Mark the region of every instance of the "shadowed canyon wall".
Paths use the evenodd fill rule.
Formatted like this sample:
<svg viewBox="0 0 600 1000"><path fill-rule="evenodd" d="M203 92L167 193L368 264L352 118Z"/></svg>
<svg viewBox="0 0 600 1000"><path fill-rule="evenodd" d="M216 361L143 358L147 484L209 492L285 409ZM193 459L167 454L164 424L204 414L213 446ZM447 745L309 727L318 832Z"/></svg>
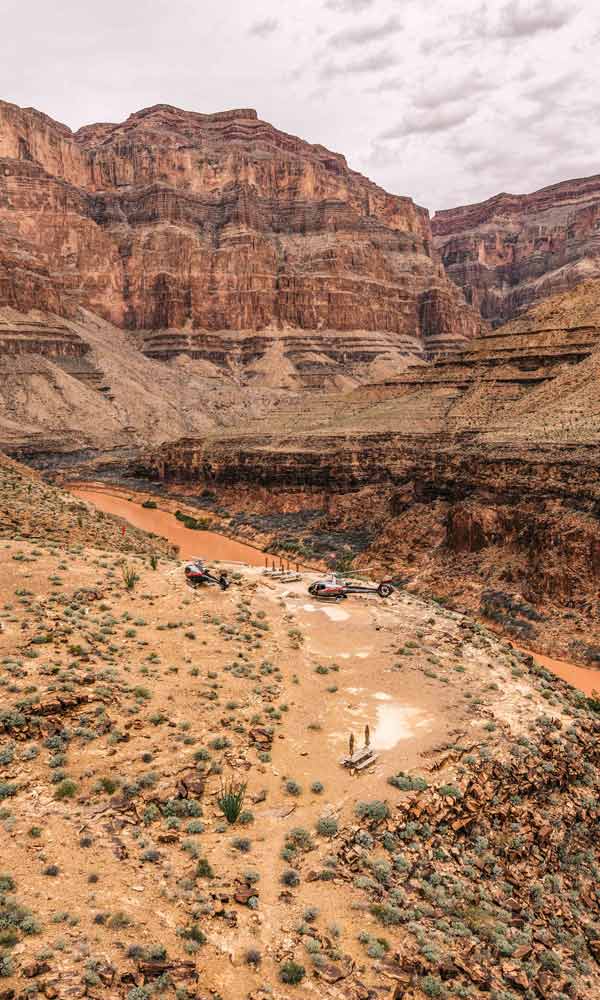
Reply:
<svg viewBox="0 0 600 1000"><path fill-rule="evenodd" d="M581 281L600 276L600 175L561 182L527 195L500 194L480 203L437 212L432 221L434 241L449 276L463 290L468 301L495 326L514 317L542 299L572 288Z"/></svg>

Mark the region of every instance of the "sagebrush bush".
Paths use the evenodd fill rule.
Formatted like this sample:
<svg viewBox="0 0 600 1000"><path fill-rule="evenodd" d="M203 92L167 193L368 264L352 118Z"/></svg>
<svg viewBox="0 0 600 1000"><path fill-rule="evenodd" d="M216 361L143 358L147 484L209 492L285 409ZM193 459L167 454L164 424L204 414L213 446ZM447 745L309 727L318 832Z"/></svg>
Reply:
<svg viewBox="0 0 600 1000"><path fill-rule="evenodd" d="M280 966L279 973L279 977L282 982L291 985L295 985L301 982L306 973L305 967L291 960L285 962Z"/></svg>
<svg viewBox="0 0 600 1000"><path fill-rule="evenodd" d="M332 816L325 816L318 819L316 826L317 831L321 836L332 837L336 835L338 831L338 822L336 818Z"/></svg>

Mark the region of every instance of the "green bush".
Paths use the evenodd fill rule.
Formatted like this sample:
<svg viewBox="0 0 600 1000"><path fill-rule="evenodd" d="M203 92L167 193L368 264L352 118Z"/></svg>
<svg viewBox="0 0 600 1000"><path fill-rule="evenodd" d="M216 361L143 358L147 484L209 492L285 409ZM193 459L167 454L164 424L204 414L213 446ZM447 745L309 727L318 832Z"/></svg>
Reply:
<svg viewBox="0 0 600 1000"><path fill-rule="evenodd" d="M322 817L318 819L316 826L317 832L321 835L327 837L334 837L338 831L338 820L334 817L330 816L328 817Z"/></svg>
<svg viewBox="0 0 600 1000"><path fill-rule="evenodd" d="M78 785L71 779L65 777L57 786L55 790L55 798L60 800L72 798L76 795Z"/></svg>
<svg viewBox="0 0 600 1000"><path fill-rule="evenodd" d="M392 775L387 779L389 784L396 788L403 791L414 790L422 791L428 787L427 781L421 777L408 775L399 771L396 775Z"/></svg>
<svg viewBox="0 0 600 1000"><path fill-rule="evenodd" d="M367 818L376 821L380 821L387 818L390 813L389 808L386 803L379 800L375 800L368 802L360 802L356 804L355 811L356 815L360 818Z"/></svg>
<svg viewBox="0 0 600 1000"><path fill-rule="evenodd" d="M301 965L291 960L285 962L280 966L279 973L279 977L282 982L291 985L296 985L300 983L306 974L305 968Z"/></svg>
<svg viewBox="0 0 600 1000"><path fill-rule="evenodd" d="M241 814L247 787L247 783L236 782L234 779L222 785L216 802L229 823L233 824L237 821Z"/></svg>

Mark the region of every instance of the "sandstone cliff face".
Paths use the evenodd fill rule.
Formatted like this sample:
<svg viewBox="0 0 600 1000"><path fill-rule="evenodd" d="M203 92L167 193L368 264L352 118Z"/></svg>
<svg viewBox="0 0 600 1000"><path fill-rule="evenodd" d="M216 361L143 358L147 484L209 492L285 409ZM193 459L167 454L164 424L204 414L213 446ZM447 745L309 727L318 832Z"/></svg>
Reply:
<svg viewBox="0 0 600 1000"><path fill-rule="evenodd" d="M418 589L452 597L458 604L479 611L490 588L495 594L492 610L517 638L552 637L563 613L580 616L597 641L600 637L597 597L600 580L600 475L598 469L600 414L597 389L600 372L600 282L586 282L537 306L527 314L431 365L339 397L328 397L305 413L290 404L265 425L254 424L247 433L184 439L164 446L146 459L146 473L197 491L198 482L216 491L225 506L232 496L241 511L272 511L279 497L284 511L318 508L327 511L313 529L365 531L366 545L359 564L400 573ZM540 609L515 618L509 603L529 602ZM577 650L564 648L565 657L578 656Z"/></svg>
<svg viewBox="0 0 600 1000"><path fill-rule="evenodd" d="M434 241L449 276L463 290L468 301L479 310L484 318L497 325L516 316L540 300L569 289L586 278L600 277L600 175L555 184L528 195L500 194L484 202L436 213L432 221Z"/></svg>
<svg viewBox="0 0 600 1000"><path fill-rule="evenodd" d="M151 357L164 358L182 354L216 363L205 333L299 330L313 333L308 350L325 351L331 331L372 333L375 357L391 351L396 368L401 354L417 356L449 348L480 331L480 320L445 274L433 249L428 213L407 198L390 195L348 167L344 157L280 132L245 109L212 115L196 114L161 105L136 113L120 125L91 125L74 133L37 112L0 103L0 303L24 310L36 306L70 317L83 305L124 329L149 331L145 347ZM359 361L351 344L347 356Z"/></svg>

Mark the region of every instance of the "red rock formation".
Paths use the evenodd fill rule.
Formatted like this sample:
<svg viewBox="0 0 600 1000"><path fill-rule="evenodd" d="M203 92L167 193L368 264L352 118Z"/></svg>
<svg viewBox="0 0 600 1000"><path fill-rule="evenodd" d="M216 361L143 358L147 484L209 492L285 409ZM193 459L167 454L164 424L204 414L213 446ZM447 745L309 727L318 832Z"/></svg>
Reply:
<svg viewBox="0 0 600 1000"><path fill-rule="evenodd" d="M482 316L496 325L514 317L541 299L569 289L586 278L600 277L600 175L555 184L528 195L500 194L484 202L436 213L432 221L434 241L449 276L463 290L468 301L480 310Z"/></svg>
<svg viewBox="0 0 600 1000"><path fill-rule="evenodd" d="M182 347L182 331L255 331L293 328L318 332L312 349L322 350L329 331L359 331L383 334L414 355L452 345L479 332L479 320L444 273L433 252L428 213L407 198L390 195L347 166L345 157L276 130L248 109L204 116L161 105L131 115L125 123L92 125L75 133L33 110L0 105L0 267L11 239L24 259L36 255L37 286L28 270L14 269L10 288L0 277L0 303L25 309L35 304L67 316L82 304L125 329L173 331L172 348L162 334L160 352L151 338L147 350L155 356L183 353L205 358L202 338L192 347Z"/></svg>

